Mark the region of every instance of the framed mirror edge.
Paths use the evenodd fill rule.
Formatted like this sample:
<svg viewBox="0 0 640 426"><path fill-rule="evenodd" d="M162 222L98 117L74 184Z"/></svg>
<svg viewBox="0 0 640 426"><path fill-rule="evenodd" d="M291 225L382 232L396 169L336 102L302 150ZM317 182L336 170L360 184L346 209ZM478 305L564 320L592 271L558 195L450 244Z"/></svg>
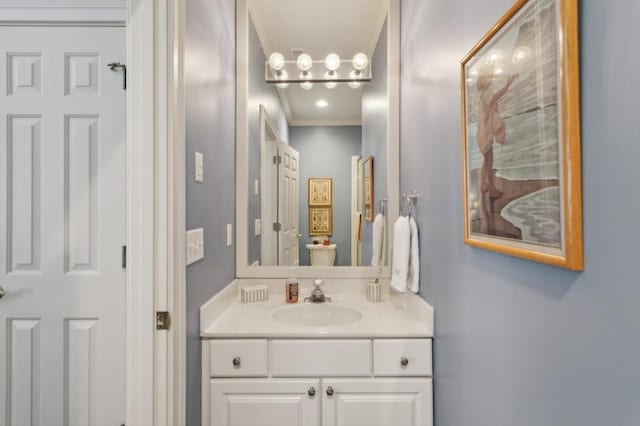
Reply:
<svg viewBox="0 0 640 426"><path fill-rule="evenodd" d="M249 165L248 116L249 37L249 18L248 0L236 0L236 171L235 175L236 207L235 221L236 271L236 278L287 278L293 270L297 278L391 278L391 269L389 265L382 267L366 266L342 266L328 267L306 266L252 266L248 264L249 255L248 248L249 219L247 214L249 202L249 180L248 169ZM393 224L399 215L400 185L399 167L400 153L400 0L389 0L389 6L387 19L388 25L387 46L388 50L387 67L388 112L387 137L387 218L388 242L393 241ZM387 244L389 252L389 264L391 263L391 244Z"/></svg>

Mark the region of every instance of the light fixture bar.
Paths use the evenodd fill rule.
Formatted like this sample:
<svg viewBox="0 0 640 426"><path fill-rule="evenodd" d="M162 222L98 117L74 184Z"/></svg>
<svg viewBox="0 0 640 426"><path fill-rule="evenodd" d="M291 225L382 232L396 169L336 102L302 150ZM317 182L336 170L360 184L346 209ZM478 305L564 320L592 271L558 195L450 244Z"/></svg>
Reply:
<svg viewBox="0 0 640 426"><path fill-rule="evenodd" d="M311 62L311 67L307 69L310 77L306 78L299 68L297 61L290 60L286 60L277 72L271 67L269 61L265 61L265 82L273 84L286 84L303 83L307 82L312 83L366 83L372 80L371 66L367 66L364 70L354 73L355 68L352 60L341 60L340 68L328 74L324 60L315 60Z"/></svg>

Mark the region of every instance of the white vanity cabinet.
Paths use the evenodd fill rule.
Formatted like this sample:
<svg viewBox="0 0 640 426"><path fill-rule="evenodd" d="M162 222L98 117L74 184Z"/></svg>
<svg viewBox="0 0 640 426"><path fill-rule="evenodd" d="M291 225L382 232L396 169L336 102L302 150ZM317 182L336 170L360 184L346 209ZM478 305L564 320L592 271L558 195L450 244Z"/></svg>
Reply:
<svg viewBox="0 0 640 426"><path fill-rule="evenodd" d="M316 379L273 380L267 379L211 379L209 383L210 393L210 422L202 425L247 426L320 426L320 380Z"/></svg>
<svg viewBox="0 0 640 426"><path fill-rule="evenodd" d="M402 339L375 339L217 339L203 340L203 426L433 426L432 366L432 341L428 338Z"/></svg>

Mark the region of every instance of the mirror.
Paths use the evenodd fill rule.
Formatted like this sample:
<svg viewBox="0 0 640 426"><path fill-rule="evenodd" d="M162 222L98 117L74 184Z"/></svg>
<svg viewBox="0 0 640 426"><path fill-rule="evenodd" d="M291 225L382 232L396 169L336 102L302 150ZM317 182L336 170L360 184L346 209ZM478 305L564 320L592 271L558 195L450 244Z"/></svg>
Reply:
<svg viewBox="0 0 640 426"><path fill-rule="evenodd" d="M398 65L396 48L399 44L396 11L398 0L238 0L237 113L237 203L238 276L253 276L268 269L284 276L293 268L305 269L357 267L384 275L388 268L384 261L372 264L373 238L391 238L387 233L398 209L384 209L384 200L397 198L397 114ZM374 219L380 213L384 219L384 232L373 232ZM386 188L395 188L392 195Z"/></svg>

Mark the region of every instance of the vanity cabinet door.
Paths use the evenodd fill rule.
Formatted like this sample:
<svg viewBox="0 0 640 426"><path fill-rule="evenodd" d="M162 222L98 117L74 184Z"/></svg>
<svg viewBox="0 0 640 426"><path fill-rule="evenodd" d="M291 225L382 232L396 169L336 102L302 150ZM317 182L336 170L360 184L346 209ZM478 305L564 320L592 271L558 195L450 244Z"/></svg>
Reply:
<svg viewBox="0 0 640 426"><path fill-rule="evenodd" d="M393 379L323 379L323 426L351 426L356 425L379 426L433 426L433 418L432 379Z"/></svg>
<svg viewBox="0 0 640 426"><path fill-rule="evenodd" d="M211 379L210 384L210 426L320 426L320 401L322 397L319 380L218 379Z"/></svg>

